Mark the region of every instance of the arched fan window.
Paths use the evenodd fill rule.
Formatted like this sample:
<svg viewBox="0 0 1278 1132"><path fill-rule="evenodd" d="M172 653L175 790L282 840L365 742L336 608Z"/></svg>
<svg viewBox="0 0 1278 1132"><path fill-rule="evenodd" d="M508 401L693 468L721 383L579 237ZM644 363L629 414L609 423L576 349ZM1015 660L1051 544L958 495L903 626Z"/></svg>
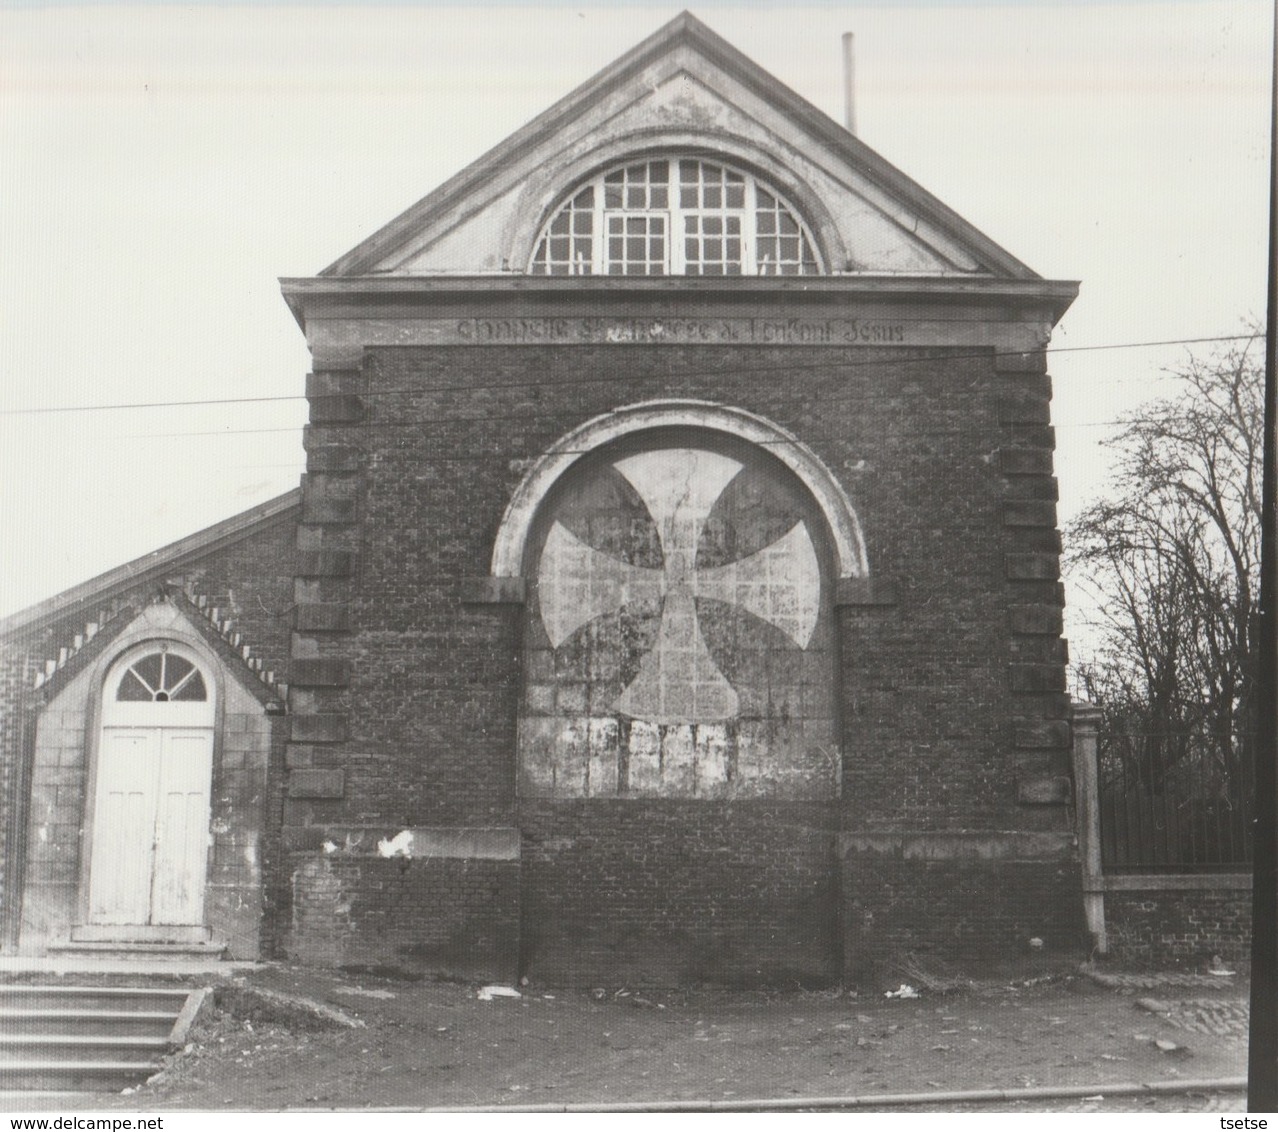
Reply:
<svg viewBox="0 0 1278 1132"><path fill-rule="evenodd" d="M822 270L810 233L798 214L776 191L747 172L696 157L650 159L601 172L571 195L543 230L529 265L532 275L782 275L819 274Z"/></svg>
<svg viewBox="0 0 1278 1132"><path fill-rule="evenodd" d="M176 654L163 650L145 655L130 665L121 678L116 695L116 700L129 702L204 701L208 698L204 678L191 662Z"/></svg>

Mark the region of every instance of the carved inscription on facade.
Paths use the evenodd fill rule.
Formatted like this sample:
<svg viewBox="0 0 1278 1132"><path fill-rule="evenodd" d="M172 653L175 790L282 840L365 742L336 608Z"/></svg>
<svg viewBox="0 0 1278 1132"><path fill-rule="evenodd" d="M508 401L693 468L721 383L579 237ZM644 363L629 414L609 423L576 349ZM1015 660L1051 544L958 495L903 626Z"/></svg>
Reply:
<svg viewBox="0 0 1278 1132"><path fill-rule="evenodd" d="M553 505L535 572L534 601L530 603L528 671L520 728L521 791L527 796L829 797L837 788L839 762L830 701L828 608L810 514L789 474L766 458L748 464L724 453L689 446L653 449L599 463Z"/></svg>
<svg viewBox="0 0 1278 1132"><path fill-rule="evenodd" d="M440 328L440 337L464 344L598 344L833 345L903 345L910 342L910 326L902 322L856 318L803 319L799 318L654 318L554 317L514 317L506 318L467 318Z"/></svg>

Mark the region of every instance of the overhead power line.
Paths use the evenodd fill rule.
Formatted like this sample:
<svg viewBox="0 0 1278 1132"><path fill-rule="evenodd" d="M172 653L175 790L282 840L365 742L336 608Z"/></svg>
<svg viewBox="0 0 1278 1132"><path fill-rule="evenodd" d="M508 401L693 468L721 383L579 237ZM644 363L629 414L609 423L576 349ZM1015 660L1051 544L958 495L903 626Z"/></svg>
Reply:
<svg viewBox="0 0 1278 1132"><path fill-rule="evenodd" d="M743 374L775 373L788 374L809 370L827 369L834 365L841 369L903 364L912 364L1017 355L1036 352L1052 354L1105 351L1229 342L1257 338L1253 333L1228 335L1083 346L1048 347L1038 351L1000 351L978 350L885 358L850 359L836 363L826 360L808 363L791 362L751 367L732 366L705 370L680 370L674 375L683 378L718 375L728 372ZM305 400L305 393L262 396L87 404L64 406L40 406L0 409L0 417L171 408L210 407L222 405L277 403ZM438 392L461 392L510 387L512 382L492 383L467 382L447 385L423 385L362 393L363 398ZM590 376L555 380L525 381L518 384L529 389L588 384L612 380L607 377Z"/></svg>

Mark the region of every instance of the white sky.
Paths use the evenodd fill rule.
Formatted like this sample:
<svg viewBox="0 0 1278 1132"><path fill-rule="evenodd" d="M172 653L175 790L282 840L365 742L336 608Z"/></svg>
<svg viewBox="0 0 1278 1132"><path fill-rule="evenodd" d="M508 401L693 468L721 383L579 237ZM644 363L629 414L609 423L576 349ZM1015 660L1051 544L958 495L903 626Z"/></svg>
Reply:
<svg viewBox="0 0 1278 1132"><path fill-rule="evenodd" d="M499 7L0 7L0 408L276 396L273 403L0 417L0 616L294 487L301 469L305 342L279 294L278 277L312 275L673 16L677 6ZM1082 280L1083 292L1056 332L1055 346L1090 346L1237 333L1243 317L1264 315L1271 10L1265 0L1081 5L914 3L739 6L710 1L691 9L716 31L837 120L842 114L840 33L857 32L858 132L868 144L1045 277ZM1159 370L1185 355L1179 347L1061 354L1053 356L1063 519L1103 486L1105 422L1156 392Z"/></svg>

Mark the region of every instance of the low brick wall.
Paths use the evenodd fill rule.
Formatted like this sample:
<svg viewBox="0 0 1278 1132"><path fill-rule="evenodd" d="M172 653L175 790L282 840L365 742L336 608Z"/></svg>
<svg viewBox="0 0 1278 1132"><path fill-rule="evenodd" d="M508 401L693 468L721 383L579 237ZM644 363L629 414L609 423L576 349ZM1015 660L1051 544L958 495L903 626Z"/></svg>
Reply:
<svg viewBox="0 0 1278 1132"><path fill-rule="evenodd" d="M1251 902L1250 877L1230 874L1218 877L1106 877L1105 916L1109 948L1106 956L1112 962L1145 966L1200 966L1217 956L1229 964L1244 962L1249 958L1251 927Z"/></svg>

